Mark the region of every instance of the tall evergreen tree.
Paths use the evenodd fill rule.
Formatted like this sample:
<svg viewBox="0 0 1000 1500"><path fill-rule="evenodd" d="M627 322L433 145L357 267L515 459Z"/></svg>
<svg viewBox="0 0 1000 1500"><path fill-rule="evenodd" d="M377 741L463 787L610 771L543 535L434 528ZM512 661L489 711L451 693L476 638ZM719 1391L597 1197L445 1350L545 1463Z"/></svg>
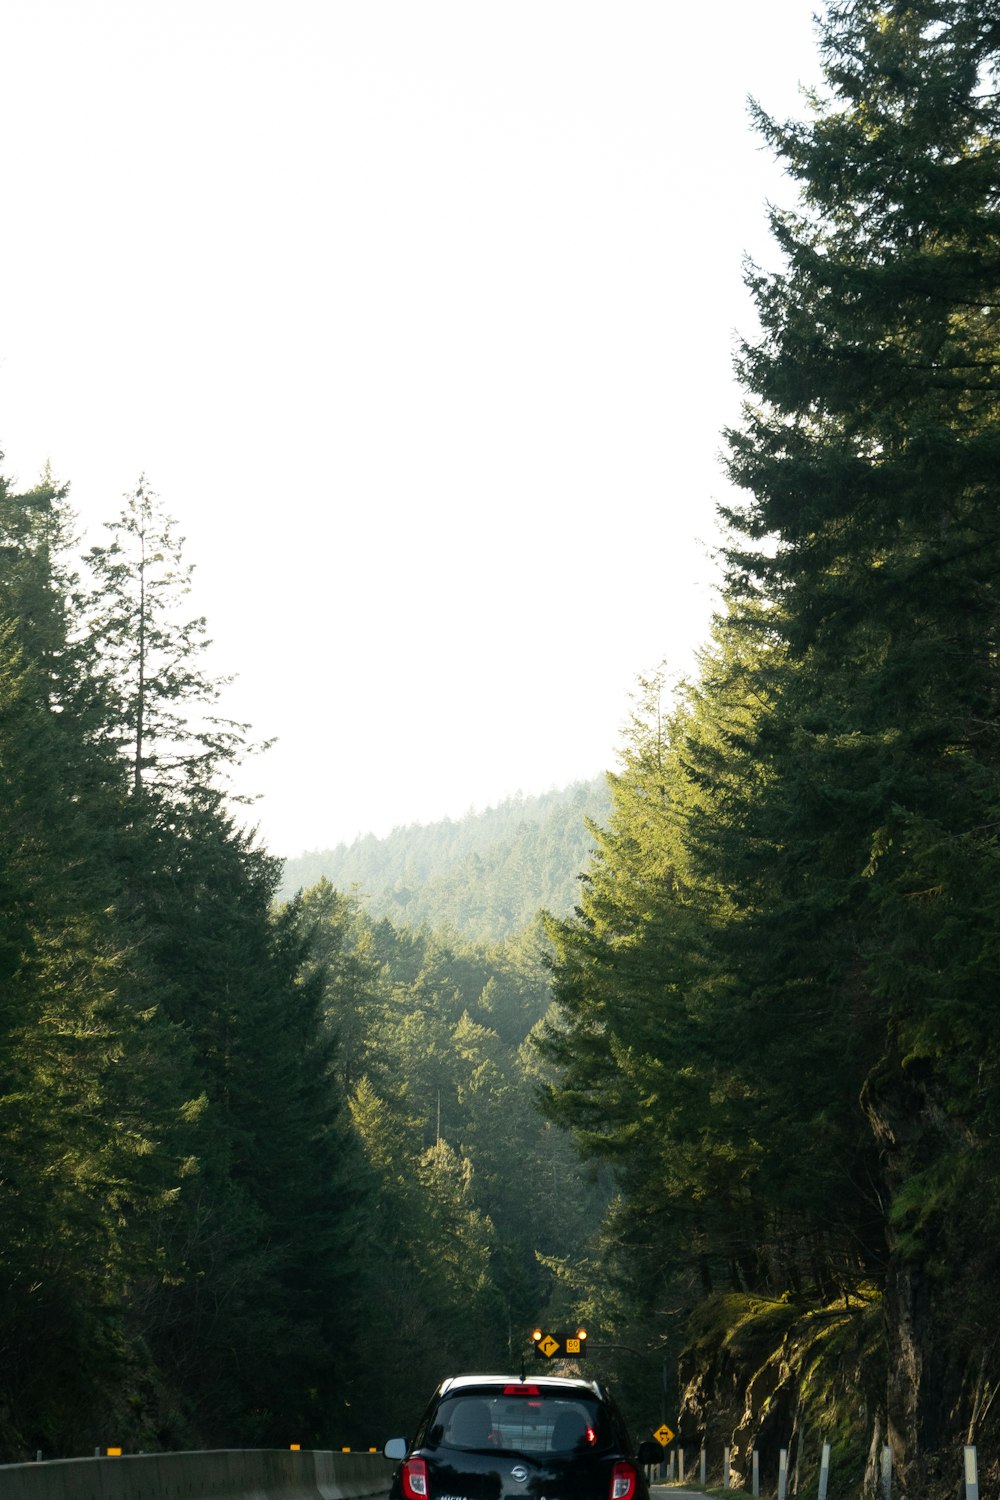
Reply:
<svg viewBox="0 0 1000 1500"><path fill-rule="evenodd" d="M226 769L247 750L245 727L219 715L216 706L225 682L204 673L205 620L183 614L191 577L172 523L143 480L112 527L113 543L87 556L97 587L87 602L123 727L138 856L130 873L129 897L146 931L146 948L163 988L163 1009L191 1049L196 1095L204 1100L197 1119L197 1161L185 1181L165 1252L166 1272L157 1286L143 1287L140 1317L150 1347L205 1433L216 1441L274 1439L292 1427L312 1439L331 1438L332 1407L349 1387L347 1345L354 1315L346 1290L355 1272L361 1158L354 1146L322 1009L323 988L298 911L272 912L280 866L232 818L224 799ZM198 1360L190 1359L197 1329Z"/></svg>
<svg viewBox="0 0 1000 1500"><path fill-rule="evenodd" d="M992 1146L997 1118L996 912L984 892L995 888L998 735L996 662L1000 524L997 502L998 124L997 70L1000 18L994 6L960 0L833 3L821 39L830 94L806 124L779 124L760 115L760 126L803 189L803 209L771 218L786 268L751 277L764 333L742 353L741 376L757 403L731 438L731 472L749 498L730 512L729 587L733 602L764 600L787 654L772 713L752 749L769 774L769 791L747 823L770 869L771 905L744 928L742 941L770 957L772 986L797 982L811 1023L869 1039L860 1098L881 1163L880 1199L887 1207L888 1422L903 1484L917 1487L921 1454L941 1444L943 1413L961 1408L964 1369L997 1334L994 1309L976 1298L960 1327L943 1314L941 1290L955 1265L974 1259L980 1283L997 1272L967 1205L970 1179L994 1203L1000 1163Z"/></svg>
<svg viewBox="0 0 1000 1500"><path fill-rule="evenodd" d="M183 560L183 542L156 494L142 476L116 521L107 523L113 539L108 545L92 547L86 557L96 584L87 602L89 627L100 643L102 660L118 698L117 716L127 755L134 791L193 789L214 782L245 751L248 726L220 715L217 704L228 679L208 675L202 662L209 643L205 617L179 618L178 612L190 592L193 568Z"/></svg>
<svg viewBox="0 0 1000 1500"><path fill-rule="evenodd" d="M350 1389L349 1349L356 1313L349 1291L359 1263L358 1236L364 1171L347 1122L346 1099L337 1083L334 1048L324 1028L321 985L303 975L307 957L294 909L271 913L280 863L257 847L220 809L201 806L175 812L170 827L159 832L163 864L148 870L141 895L153 959L164 984L168 1014L190 1041L206 1106L199 1124L199 1170L187 1181L172 1235L171 1272L147 1305L148 1337L163 1368L182 1374L186 1398L198 1412L202 1431L213 1441L273 1441L293 1427L315 1442L337 1438L330 1426ZM192 1359L192 1328L198 1329L197 1357Z"/></svg>

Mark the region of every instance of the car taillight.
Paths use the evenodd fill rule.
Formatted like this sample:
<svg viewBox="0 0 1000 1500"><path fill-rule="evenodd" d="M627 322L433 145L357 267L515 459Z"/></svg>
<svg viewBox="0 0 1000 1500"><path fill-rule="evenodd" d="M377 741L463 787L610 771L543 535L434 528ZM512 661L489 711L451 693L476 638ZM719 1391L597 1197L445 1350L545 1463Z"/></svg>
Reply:
<svg viewBox="0 0 1000 1500"><path fill-rule="evenodd" d="M637 1472L633 1464L623 1461L615 1462L612 1475L609 1500L633 1500L637 1486Z"/></svg>
<svg viewBox="0 0 1000 1500"><path fill-rule="evenodd" d="M402 1466L401 1475L402 1491L407 1500L426 1500L428 1492L426 1462L421 1458L417 1457L405 1460Z"/></svg>

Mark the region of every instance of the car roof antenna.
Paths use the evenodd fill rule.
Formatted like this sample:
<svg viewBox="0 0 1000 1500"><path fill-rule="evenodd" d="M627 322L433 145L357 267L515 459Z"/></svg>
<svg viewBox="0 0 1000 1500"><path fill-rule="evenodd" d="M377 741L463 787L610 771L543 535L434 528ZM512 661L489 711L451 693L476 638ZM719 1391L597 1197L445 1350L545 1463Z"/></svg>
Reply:
<svg viewBox="0 0 1000 1500"><path fill-rule="evenodd" d="M525 1359L522 1353L521 1362L521 1370L520 1379L523 1384L526 1379Z"/></svg>

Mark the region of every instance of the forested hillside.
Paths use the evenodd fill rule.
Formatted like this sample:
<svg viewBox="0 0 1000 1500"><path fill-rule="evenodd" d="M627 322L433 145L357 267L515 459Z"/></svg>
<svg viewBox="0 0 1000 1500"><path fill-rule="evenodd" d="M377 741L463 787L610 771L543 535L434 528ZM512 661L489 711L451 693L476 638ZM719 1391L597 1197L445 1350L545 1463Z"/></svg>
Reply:
<svg viewBox="0 0 1000 1500"><path fill-rule="evenodd" d="M610 803L605 775L539 796L513 798L481 813L469 813L465 818L397 829L385 839L370 835L331 850L311 852L285 862L282 890L287 896L324 878L340 890L354 890L369 912L410 926L452 931L475 940L492 941L515 934L533 922L541 908L562 914L571 911L579 896L579 878L595 846L587 822L603 822Z"/></svg>

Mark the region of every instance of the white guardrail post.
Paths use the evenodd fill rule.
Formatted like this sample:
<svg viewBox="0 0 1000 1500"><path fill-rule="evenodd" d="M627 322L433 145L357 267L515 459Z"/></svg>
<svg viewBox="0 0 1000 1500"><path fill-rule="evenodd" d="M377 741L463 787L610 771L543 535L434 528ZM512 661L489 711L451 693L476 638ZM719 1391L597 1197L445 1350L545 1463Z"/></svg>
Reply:
<svg viewBox="0 0 1000 1500"><path fill-rule="evenodd" d="M979 1488L977 1450L975 1445L965 1445L964 1450L964 1470L965 1500L979 1500Z"/></svg>
<svg viewBox="0 0 1000 1500"><path fill-rule="evenodd" d="M779 1452L778 1481L777 1500L786 1500L787 1488L787 1460L788 1452L787 1448L781 1448Z"/></svg>
<svg viewBox="0 0 1000 1500"><path fill-rule="evenodd" d="M831 1446L827 1441L822 1444L822 1451L819 1478L819 1485L818 1500L827 1500L827 1494L829 1477Z"/></svg>

